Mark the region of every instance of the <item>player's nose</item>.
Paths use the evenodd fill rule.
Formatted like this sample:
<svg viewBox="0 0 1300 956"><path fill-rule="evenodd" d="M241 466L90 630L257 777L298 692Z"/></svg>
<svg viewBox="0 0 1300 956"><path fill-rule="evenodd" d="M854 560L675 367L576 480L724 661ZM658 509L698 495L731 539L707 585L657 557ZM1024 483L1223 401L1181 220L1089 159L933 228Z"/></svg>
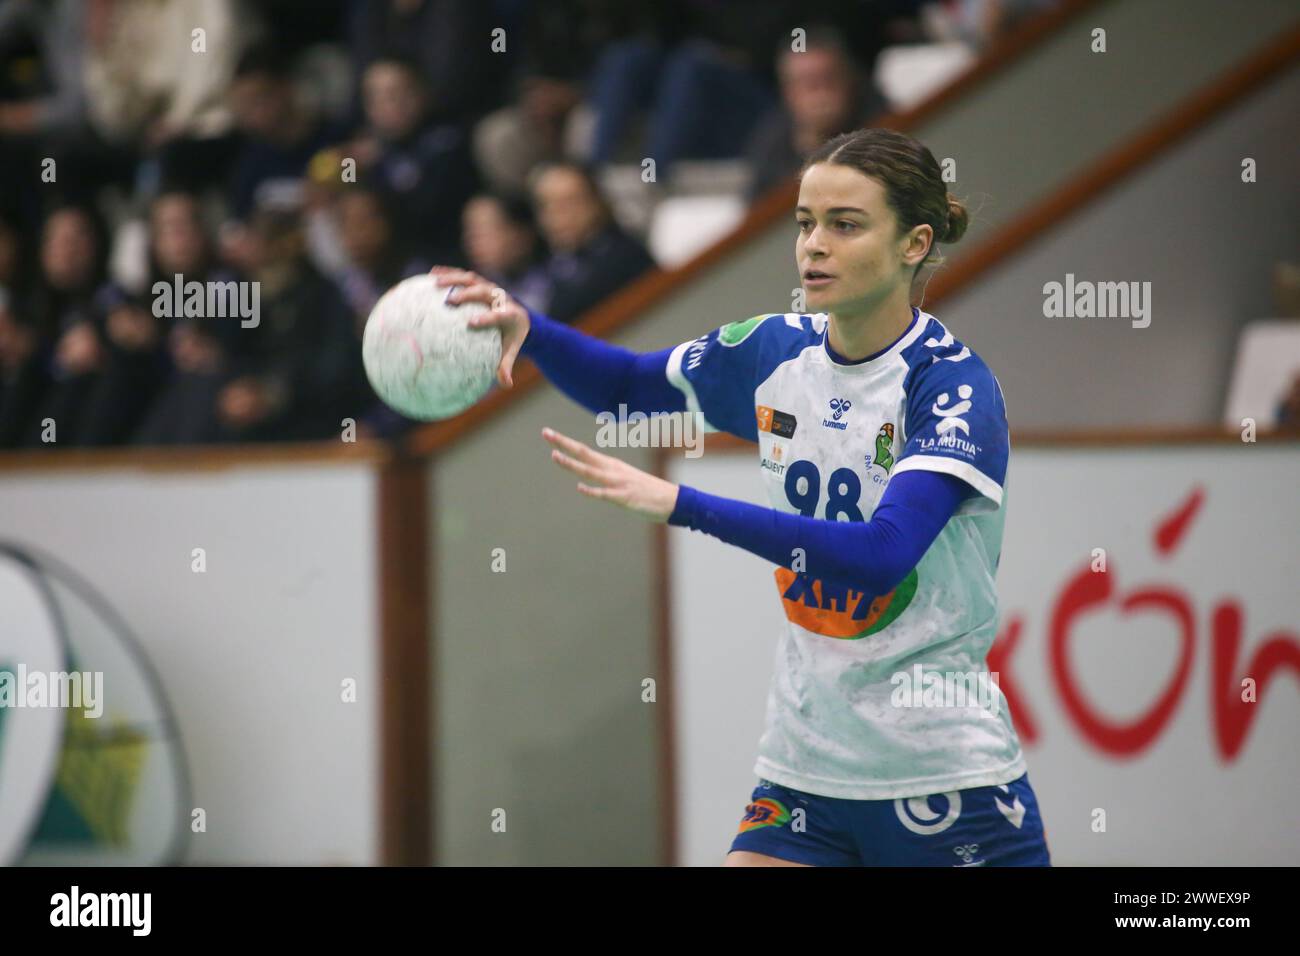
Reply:
<svg viewBox="0 0 1300 956"><path fill-rule="evenodd" d="M824 257L825 253L824 233L819 225L814 225L811 231L805 236L804 245L804 253L811 258L815 259Z"/></svg>

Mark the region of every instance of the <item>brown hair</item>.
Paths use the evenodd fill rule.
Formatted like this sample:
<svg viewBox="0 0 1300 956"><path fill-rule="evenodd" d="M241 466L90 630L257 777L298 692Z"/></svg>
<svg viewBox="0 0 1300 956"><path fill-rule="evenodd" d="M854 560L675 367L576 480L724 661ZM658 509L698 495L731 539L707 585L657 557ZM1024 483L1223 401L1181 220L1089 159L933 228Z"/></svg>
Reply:
<svg viewBox="0 0 1300 956"><path fill-rule="evenodd" d="M866 128L838 135L811 153L804 162L800 176L816 163L831 163L851 167L880 182L885 187L887 203L895 214L900 235L921 224L930 225L934 231L930 252L917 266L912 277L926 264L940 261L935 252L935 245L956 243L967 230L969 215L964 203L947 191L939 165L928 148L910 136L885 128Z"/></svg>

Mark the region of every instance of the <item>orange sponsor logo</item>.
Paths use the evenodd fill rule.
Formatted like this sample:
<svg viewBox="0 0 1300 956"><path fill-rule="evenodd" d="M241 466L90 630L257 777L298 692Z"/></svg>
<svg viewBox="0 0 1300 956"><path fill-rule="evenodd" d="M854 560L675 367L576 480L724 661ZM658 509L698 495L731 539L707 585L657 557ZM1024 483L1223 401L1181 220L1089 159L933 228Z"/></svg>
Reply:
<svg viewBox="0 0 1300 956"><path fill-rule="evenodd" d="M807 631L836 639L859 639L875 633L892 623L906 608L915 594L918 579L915 569L891 592L877 596L778 567L774 574L787 619Z"/></svg>

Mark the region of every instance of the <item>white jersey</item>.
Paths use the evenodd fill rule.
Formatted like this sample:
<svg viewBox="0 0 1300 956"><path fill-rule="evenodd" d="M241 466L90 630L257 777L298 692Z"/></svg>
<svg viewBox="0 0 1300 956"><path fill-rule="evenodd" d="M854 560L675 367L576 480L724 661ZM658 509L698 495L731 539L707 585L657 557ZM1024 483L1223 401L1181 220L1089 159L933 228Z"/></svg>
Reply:
<svg viewBox="0 0 1300 956"><path fill-rule="evenodd" d="M1001 387L987 365L932 316L914 308L912 325L885 351L852 364L833 359L826 346L828 315L775 314L730 324L673 349L666 373L710 431L725 431L758 443L759 463L771 505L780 511L833 520L869 520L891 476L915 468L955 475L973 489L909 575L889 594L873 595L829 584L782 566L774 570L777 597L785 613L755 771L762 778L813 794L850 799L890 799L1008 783L1027 771L1005 698L988 676L985 661L999 619L994 577L1001 549L1009 436Z"/></svg>

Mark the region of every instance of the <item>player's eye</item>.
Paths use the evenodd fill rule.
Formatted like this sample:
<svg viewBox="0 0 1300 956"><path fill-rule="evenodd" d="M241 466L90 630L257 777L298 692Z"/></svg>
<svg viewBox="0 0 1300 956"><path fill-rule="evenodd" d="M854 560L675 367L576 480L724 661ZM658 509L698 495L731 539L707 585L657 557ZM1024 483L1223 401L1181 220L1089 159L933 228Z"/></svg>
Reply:
<svg viewBox="0 0 1300 956"><path fill-rule="evenodd" d="M806 227L811 226L811 220L805 219L797 220L797 225L801 231L806 231Z"/></svg>
<svg viewBox="0 0 1300 956"><path fill-rule="evenodd" d="M837 226L842 227L848 227L848 229L843 229L840 231L848 231L856 228L857 224L848 220L841 220L837 222Z"/></svg>

